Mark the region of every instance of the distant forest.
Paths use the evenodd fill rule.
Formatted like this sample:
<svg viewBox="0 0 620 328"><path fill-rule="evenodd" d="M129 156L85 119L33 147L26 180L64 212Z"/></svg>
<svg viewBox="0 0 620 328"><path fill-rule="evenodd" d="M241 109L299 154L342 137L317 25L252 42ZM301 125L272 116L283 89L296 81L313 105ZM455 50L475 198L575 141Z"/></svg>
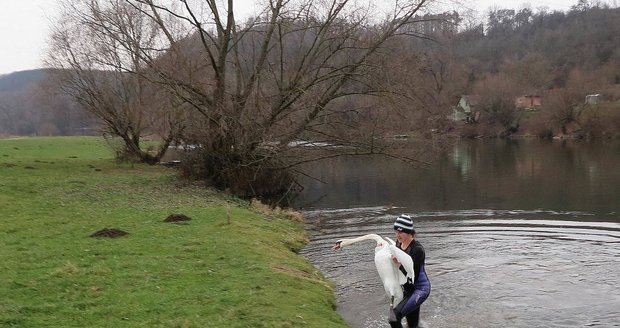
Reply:
<svg viewBox="0 0 620 328"><path fill-rule="evenodd" d="M610 76L617 84L620 80L620 8L575 7L567 13L558 11L533 13L531 9L526 8L519 11L504 9L494 10L489 13L487 25L474 26L466 29L454 37L455 45L463 63L471 67L471 72L478 72L477 78L485 74L494 74L504 71L511 74L517 67L522 72L538 73L528 67L543 70L550 75L538 81L534 87L543 88L561 87L565 85L572 70L577 69L591 72L602 67L610 66Z"/></svg>
<svg viewBox="0 0 620 328"><path fill-rule="evenodd" d="M412 41L388 45L386 60L394 60L395 69L407 72L407 78L395 82L394 88L412 89L409 103L402 106L433 107L444 120L445 131L457 131L462 135L507 135L513 133L529 133L540 136L548 136L578 132L593 136L619 136L620 126L620 9L580 1L567 12L525 9L496 9L489 12L484 22L468 23L456 12L420 17L416 28L404 32L417 35ZM97 133L98 123L69 98L59 92L44 70L34 70L14 73L0 76L0 135L73 135ZM449 118L463 95L475 95L478 114L467 124ZM521 95L536 95L542 97L542 106L535 112L524 115L515 108L514 98ZM584 105L584 97L590 94L599 94L600 112L594 113Z"/></svg>
<svg viewBox="0 0 620 328"><path fill-rule="evenodd" d="M0 135L37 136L47 136L93 134L97 132L96 128L97 124L95 120L69 97L58 92L54 85L47 79L49 70L45 69L39 69L16 72L0 76Z"/></svg>

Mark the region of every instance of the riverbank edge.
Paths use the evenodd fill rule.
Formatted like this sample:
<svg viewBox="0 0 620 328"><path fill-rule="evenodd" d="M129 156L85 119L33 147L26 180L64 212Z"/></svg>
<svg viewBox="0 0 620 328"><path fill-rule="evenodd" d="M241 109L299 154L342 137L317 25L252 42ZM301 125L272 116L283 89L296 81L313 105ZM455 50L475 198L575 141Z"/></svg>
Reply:
<svg viewBox="0 0 620 328"><path fill-rule="evenodd" d="M173 170L158 166L119 164L102 154L103 143L90 137L4 139L0 145L0 162L3 192L1 199L9 204L1 210L5 221L0 232L6 235L2 252L4 270L0 275L0 281L6 281L0 292L11 297L0 302L0 322L13 325L45 326L51 322L64 322L71 326L85 325L95 327L106 325L164 327L174 326L247 327L349 327L336 311L333 285L299 251L309 242L305 224L299 213L266 207L257 202L248 202L199 185L178 183ZM108 240L89 238L87 234L105 226L122 228L130 233L126 236ZM165 213L182 212L192 217L192 221L173 224L162 223ZM188 295L166 293L166 288ZM219 253L212 254L212 247L219 247ZM76 222L81 216L89 221ZM25 250L24 244L34 245Z"/></svg>

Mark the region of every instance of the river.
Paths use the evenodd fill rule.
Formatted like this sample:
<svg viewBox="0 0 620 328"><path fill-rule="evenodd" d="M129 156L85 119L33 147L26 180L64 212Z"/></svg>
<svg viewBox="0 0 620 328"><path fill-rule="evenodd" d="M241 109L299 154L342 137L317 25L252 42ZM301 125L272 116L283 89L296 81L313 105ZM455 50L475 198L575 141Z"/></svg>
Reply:
<svg viewBox="0 0 620 328"><path fill-rule="evenodd" d="M312 165L310 172L315 179L305 181L305 188L294 203L306 216L312 239L302 252L335 286L339 314L354 328L387 327L388 301L373 264L373 242L363 242L335 252L330 248L337 239L371 233L393 237L392 224L396 215L406 213L413 217L418 239L426 249L426 269L432 284L431 295L420 310L423 327L620 327L620 165L620 142L588 142L577 140L464 140L455 145L451 152L427 168L413 168L397 161L380 158L339 158Z"/></svg>

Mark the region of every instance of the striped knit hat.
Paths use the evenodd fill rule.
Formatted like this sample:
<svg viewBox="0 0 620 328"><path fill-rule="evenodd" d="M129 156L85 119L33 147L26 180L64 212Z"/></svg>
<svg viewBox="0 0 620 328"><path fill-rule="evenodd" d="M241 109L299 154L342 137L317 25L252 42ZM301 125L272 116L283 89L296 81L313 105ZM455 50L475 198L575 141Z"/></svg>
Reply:
<svg viewBox="0 0 620 328"><path fill-rule="evenodd" d="M394 230L397 230L401 232L409 233L413 233L414 228L413 227L413 221L409 215L401 214L402 215L398 216L394 224Z"/></svg>

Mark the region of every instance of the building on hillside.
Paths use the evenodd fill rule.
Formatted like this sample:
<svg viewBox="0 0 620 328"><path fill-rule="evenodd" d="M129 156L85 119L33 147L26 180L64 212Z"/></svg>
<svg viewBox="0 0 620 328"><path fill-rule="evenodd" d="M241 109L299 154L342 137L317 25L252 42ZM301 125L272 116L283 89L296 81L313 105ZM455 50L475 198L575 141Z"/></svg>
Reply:
<svg viewBox="0 0 620 328"><path fill-rule="evenodd" d="M480 116L479 103L479 97L476 95L463 95L459 100L458 104L453 108L453 112L450 118L454 121L463 121L466 123L473 123L479 120Z"/></svg>
<svg viewBox="0 0 620 328"><path fill-rule="evenodd" d="M589 94L591 95L586 95L585 100L585 104L588 105L594 105L599 103L600 101L600 94Z"/></svg>
<svg viewBox="0 0 620 328"><path fill-rule="evenodd" d="M456 11L451 12L447 12L436 14L427 14L420 16L417 15L408 19L408 23L399 28L399 32L412 34L429 36L446 35L455 35L458 31L458 27L462 19Z"/></svg>
<svg viewBox="0 0 620 328"><path fill-rule="evenodd" d="M534 110L539 109L542 105L542 100L541 96L537 95L524 95L516 97L515 102L515 107L518 109L523 109Z"/></svg>

